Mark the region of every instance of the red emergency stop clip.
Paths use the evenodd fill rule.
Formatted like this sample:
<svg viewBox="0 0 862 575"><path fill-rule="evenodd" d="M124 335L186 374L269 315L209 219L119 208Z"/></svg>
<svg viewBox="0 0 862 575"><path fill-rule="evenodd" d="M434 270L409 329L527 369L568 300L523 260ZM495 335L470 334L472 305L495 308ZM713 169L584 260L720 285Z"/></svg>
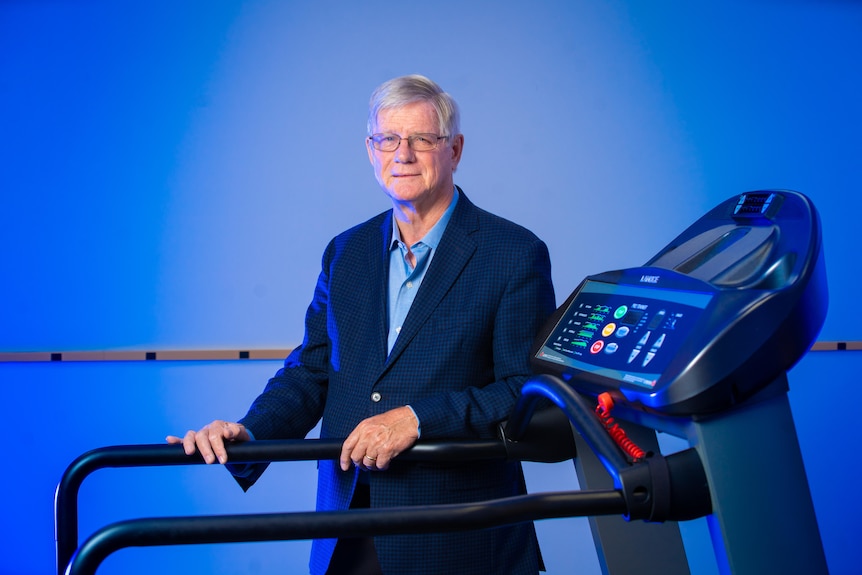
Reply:
<svg viewBox="0 0 862 575"><path fill-rule="evenodd" d="M646 457L646 453L640 448L628 437L626 433L615 421L610 414L614 406L614 402L612 397L607 391L599 395L597 399L598 403L595 411L604 426L612 438L623 451L636 462L642 461Z"/></svg>

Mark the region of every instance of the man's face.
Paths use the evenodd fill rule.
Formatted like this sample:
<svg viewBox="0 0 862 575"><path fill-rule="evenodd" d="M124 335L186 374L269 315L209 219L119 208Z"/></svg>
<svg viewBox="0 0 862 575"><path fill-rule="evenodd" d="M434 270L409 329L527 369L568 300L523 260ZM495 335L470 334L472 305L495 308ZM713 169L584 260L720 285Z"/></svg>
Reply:
<svg viewBox="0 0 862 575"><path fill-rule="evenodd" d="M370 141L366 141L369 158L374 168L376 178L387 195L397 204L410 204L415 208L429 207L442 198L448 198L454 187L453 174L459 162L463 145L463 136L457 135L439 134L438 119L434 108L428 102L417 102L398 108L380 110L373 133L391 133L403 138L395 151L385 152L374 149ZM407 141L408 136L421 133L451 136L439 141L436 149L428 151L414 151Z"/></svg>

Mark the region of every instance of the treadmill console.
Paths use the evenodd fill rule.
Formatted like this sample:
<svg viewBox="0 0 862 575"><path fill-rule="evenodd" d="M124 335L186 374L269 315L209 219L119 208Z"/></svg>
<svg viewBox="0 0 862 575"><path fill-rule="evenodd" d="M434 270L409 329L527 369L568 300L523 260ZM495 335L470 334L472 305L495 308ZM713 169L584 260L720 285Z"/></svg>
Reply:
<svg viewBox="0 0 862 575"><path fill-rule="evenodd" d="M714 294L705 286L698 285L699 291L619 283L589 279L583 285L537 353L538 359L609 378L649 390L656 389L660 378L692 333ZM642 281L658 281L662 276L660 270L643 269Z"/></svg>
<svg viewBox="0 0 862 575"><path fill-rule="evenodd" d="M595 395L607 391L632 408L672 415L704 414L722 410L751 396L787 370L810 348L826 315L826 288L818 216L809 200L796 192L771 191L740 195L725 201L691 226L644 267L608 272L586 278L552 317L534 343L532 360L535 371L560 376L580 391Z"/></svg>

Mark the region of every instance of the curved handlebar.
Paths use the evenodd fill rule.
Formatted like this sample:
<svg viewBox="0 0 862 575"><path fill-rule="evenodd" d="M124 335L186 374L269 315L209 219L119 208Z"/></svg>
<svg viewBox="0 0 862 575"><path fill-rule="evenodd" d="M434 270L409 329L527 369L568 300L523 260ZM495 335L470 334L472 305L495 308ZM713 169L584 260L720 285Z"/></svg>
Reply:
<svg viewBox="0 0 862 575"><path fill-rule="evenodd" d="M487 528L541 519L577 516L618 514L625 510L626 504L621 493L615 490L603 491L546 493L475 503L340 511L194 517L178 517L128 520L108 525L92 535L75 554L66 570L65 575L92 575L103 560L113 552L126 547L283 540L416 533L448 532Z"/></svg>
<svg viewBox="0 0 862 575"><path fill-rule="evenodd" d="M78 498L80 487L86 477L99 469L110 468L157 466L193 465L205 463L199 454L187 456L180 445L153 444L104 447L92 450L81 455L68 466L59 483L55 495L55 537L58 574L62 575L78 544ZM233 463L251 463L339 459L343 439L303 439L299 440L276 440L226 444L229 461ZM398 456L400 461L467 461L505 459L509 456L503 441L489 441L433 442L418 443Z"/></svg>

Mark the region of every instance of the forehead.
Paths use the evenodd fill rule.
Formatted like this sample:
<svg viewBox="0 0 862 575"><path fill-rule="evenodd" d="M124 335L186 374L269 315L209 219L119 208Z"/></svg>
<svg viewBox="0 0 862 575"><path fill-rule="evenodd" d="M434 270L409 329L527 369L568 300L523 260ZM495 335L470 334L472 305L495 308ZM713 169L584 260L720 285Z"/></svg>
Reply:
<svg viewBox="0 0 862 575"><path fill-rule="evenodd" d="M439 127L437 114L433 106L427 102L415 102L403 106L379 110L376 120L377 131L384 132L414 133L421 132L436 133Z"/></svg>

